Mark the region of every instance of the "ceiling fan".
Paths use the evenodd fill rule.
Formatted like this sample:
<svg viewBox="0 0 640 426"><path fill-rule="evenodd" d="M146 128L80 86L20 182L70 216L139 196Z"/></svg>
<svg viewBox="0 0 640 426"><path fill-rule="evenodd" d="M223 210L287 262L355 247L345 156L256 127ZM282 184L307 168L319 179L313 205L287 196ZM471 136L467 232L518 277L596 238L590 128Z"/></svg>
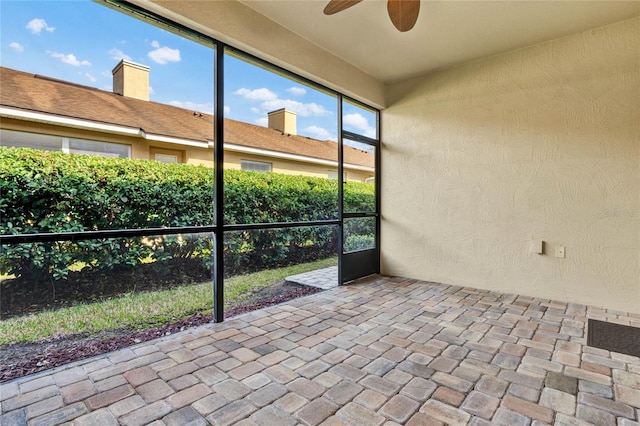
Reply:
<svg viewBox="0 0 640 426"><path fill-rule="evenodd" d="M420 0L388 0L387 5L389 16L394 26L401 32L405 32L411 30L414 26L418 17L420 6ZM363 0L331 0L324 9L324 15L332 15L351 7L361 2Z"/></svg>

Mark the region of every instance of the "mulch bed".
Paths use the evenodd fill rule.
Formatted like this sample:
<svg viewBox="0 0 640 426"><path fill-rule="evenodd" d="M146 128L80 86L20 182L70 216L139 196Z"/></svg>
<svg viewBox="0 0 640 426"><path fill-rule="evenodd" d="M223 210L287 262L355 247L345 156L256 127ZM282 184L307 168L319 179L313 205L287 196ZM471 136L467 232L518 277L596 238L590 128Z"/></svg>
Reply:
<svg viewBox="0 0 640 426"><path fill-rule="evenodd" d="M99 336L78 335L58 337L35 343L7 345L0 348L0 382L6 381L116 350L161 337L166 336L195 327L212 322L213 314L196 314L188 318L174 323L148 329L135 331L127 330L114 330L103 333ZM300 297L322 291L317 288L298 285L281 281L270 287L265 288L251 296L243 305L225 311L225 318L230 318L244 313L278 304Z"/></svg>

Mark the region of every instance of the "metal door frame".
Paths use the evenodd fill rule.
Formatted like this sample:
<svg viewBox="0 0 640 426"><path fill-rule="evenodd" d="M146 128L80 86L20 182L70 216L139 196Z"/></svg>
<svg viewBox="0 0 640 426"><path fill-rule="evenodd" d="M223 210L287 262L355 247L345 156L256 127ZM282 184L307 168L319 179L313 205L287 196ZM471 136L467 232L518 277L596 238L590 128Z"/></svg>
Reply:
<svg viewBox="0 0 640 426"><path fill-rule="evenodd" d="M380 273L380 167L381 163L380 136L380 112L375 109L376 119L376 139L371 138L351 132L343 130L343 111L342 107L344 99L343 95L338 95L339 149L339 167L338 171L339 189L339 212L340 228L338 262L339 285L367 276ZM344 212L344 139L350 140L366 144L375 147L374 174L375 195L374 206L374 211ZM344 249L345 237L345 221L354 218L375 218L374 248L346 253ZM372 108L349 98L348 103L359 105L368 110Z"/></svg>

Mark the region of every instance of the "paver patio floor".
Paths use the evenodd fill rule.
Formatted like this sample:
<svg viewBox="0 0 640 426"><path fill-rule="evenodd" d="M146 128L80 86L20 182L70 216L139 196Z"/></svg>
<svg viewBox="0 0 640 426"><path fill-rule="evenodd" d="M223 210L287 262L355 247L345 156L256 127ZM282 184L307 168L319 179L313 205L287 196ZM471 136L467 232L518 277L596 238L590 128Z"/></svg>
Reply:
<svg viewBox="0 0 640 426"><path fill-rule="evenodd" d="M340 287L231 319L221 324L211 324L0 385L1 425L72 423L76 425L194 425L205 424L228 425L377 425L386 424L433 425L439 424L570 425L588 424L626 426L637 425L640 405L640 358L585 346L587 317L638 326L640 316L547 300L398 278L378 277L357 284Z"/></svg>

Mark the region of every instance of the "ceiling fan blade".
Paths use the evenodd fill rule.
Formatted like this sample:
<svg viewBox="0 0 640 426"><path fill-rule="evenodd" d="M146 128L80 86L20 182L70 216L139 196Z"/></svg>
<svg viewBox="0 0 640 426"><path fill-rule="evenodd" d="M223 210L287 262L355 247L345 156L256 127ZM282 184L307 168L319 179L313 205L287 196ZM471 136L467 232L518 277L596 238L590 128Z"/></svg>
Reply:
<svg viewBox="0 0 640 426"><path fill-rule="evenodd" d="M363 0L331 0L324 9L324 15L331 15L342 11L362 1Z"/></svg>
<svg viewBox="0 0 640 426"><path fill-rule="evenodd" d="M405 32L411 30L414 26L418 18L420 6L420 0L388 0L387 7L390 19L395 27L401 32Z"/></svg>

